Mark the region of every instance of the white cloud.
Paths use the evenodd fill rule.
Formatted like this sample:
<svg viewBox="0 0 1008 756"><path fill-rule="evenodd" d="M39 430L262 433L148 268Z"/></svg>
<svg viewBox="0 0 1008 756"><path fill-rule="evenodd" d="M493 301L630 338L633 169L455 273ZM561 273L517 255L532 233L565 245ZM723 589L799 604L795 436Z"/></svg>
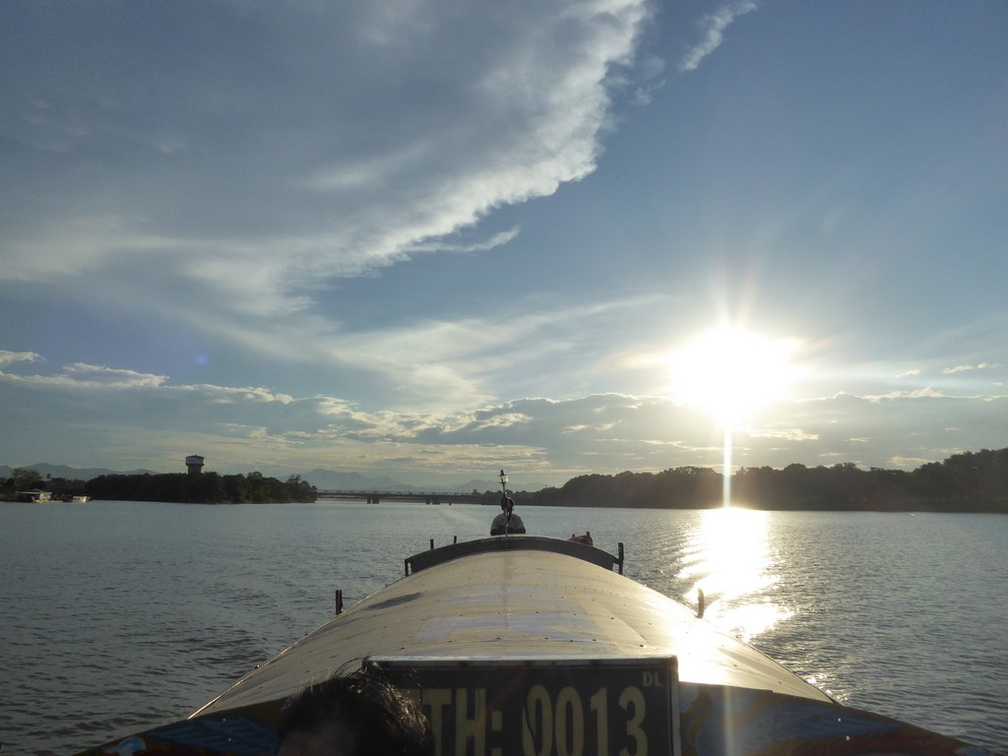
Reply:
<svg viewBox="0 0 1008 756"><path fill-rule="evenodd" d="M31 229L30 235L7 237L5 263L0 272L0 279L19 281L37 281L79 274L126 258L156 253L169 254L180 251L183 247L178 241L153 235L131 228L136 220L112 214L96 215L74 215L51 219L40 228Z"/></svg>
<svg viewBox="0 0 1008 756"><path fill-rule="evenodd" d="M310 293L329 278L364 275L427 251L480 251L509 242L516 229L465 245L446 237L475 224L494 208L550 194L593 171L608 114L611 66L632 61L637 30L646 15L645 0L595 0L591 2L533 2L457 7L397 4L389 7L259 6L242 10L242 25L226 25L227 9L204 18L213 49L194 40L187 31L199 24L164 25L155 14L134 14L127 32L93 44L81 38L70 50L35 49L53 78L40 73L33 100L46 102L43 111L26 101L9 106L44 119L39 127L12 135L16 141L38 142L40 128L62 149L58 172L40 161L34 180L46 190L23 194L26 203L0 236L7 253L0 277L26 282L89 273L169 304L178 290L200 283L219 312L277 317L303 312L311 306ZM143 43L157 38L160 49L186 51L152 72ZM101 168L87 156L93 149L112 150L116 171ZM239 30L252 25L264 31L251 54ZM102 9L83 7L78 14L102 16ZM29 196L49 196L49 202L26 204ZM124 63L108 70L107 56ZM219 65L230 59L243 61L242 66Z"/></svg>
<svg viewBox="0 0 1008 756"><path fill-rule="evenodd" d="M757 3L747 0L723 7L714 13L706 15L701 20L704 33L703 39L685 54L680 61L680 71L692 71L698 68L703 59L715 51L723 42L725 29L738 17L757 9Z"/></svg>
<svg viewBox="0 0 1008 756"><path fill-rule="evenodd" d="M865 399L872 402L881 402L886 400L907 399L917 399L940 398L946 395L931 387L924 387L924 388L913 390L895 390L886 394L874 395L865 395Z"/></svg>
<svg viewBox="0 0 1008 756"><path fill-rule="evenodd" d="M304 5L245 9L239 27L224 26L216 14L204 19L219 51L187 37L196 22L164 26L143 12L132 15L129 33L89 41L80 37L70 51L26 44L22 56L44 56L34 85L46 107L13 102L10 107L39 115L41 126L7 135L23 146L43 140L59 145L58 157L25 151L34 190L9 192L0 184L12 222L0 224L1 278L50 286L48 296L85 298L90 306L178 325L178 332L215 341L267 363L304 364L377 392L370 406L443 414L495 400L498 388L487 380L498 371L517 372L553 356L572 352L574 342L565 331L579 314L536 306L527 314L502 313L460 320L452 314L345 325L339 278L366 276L421 255L481 253L508 245L519 235L518 225L484 231L476 226L493 209L545 195L594 171L620 65L632 62L639 28L647 13L645 0L530 1L507 6L427 7L414 24L407 7L379 9ZM143 44L155 39L162 50L188 51L152 69ZM264 31L251 54L238 30L250 24ZM35 380L83 387L83 377L64 374ZM107 54L130 63L108 70ZM102 10L85 4L76 10L85 16ZM217 393L216 401L237 401L237 394ZM420 293L413 312L425 307ZM96 74L80 78L88 64Z"/></svg>
<svg viewBox="0 0 1008 756"><path fill-rule="evenodd" d="M176 449L199 449L220 470L245 471L264 458L275 470L302 471L314 467L352 469L410 480L455 479L505 466L523 470L524 477L557 483L580 473L659 470L686 465L719 466L722 456L722 430L709 416L661 397L595 393L563 399L543 397L497 402L459 402L426 412L368 409L342 396L299 396L262 387L170 383L166 376L78 363L46 375L18 376L0 373L5 402L0 403L0 424L18 423L20 445L29 455L58 453L61 443L90 443L96 457L87 464L117 467L116 461L99 455L137 455L175 460ZM966 424L981 445L998 448L1008 416L1008 399L1001 397L949 397L927 392L902 392L880 397L843 394L813 402L779 402L765 412L772 422L758 422L736 433L735 464L782 467L795 462L812 465L828 459L875 466L944 459L949 427ZM60 417L60 436L44 432L44 417Z"/></svg>
<svg viewBox="0 0 1008 756"><path fill-rule="evenodd" d="M485 240L468 244L461 244L444 241L417 243L409 248L408 252L447 252L466 253L491 250L505 245L519 235L520 229L516 227L496 234Z"/></svg>
<svg viewBox="0 0 1008 756"><path fill-rule="evenodd" d="M518 425L527 424L533 419L524 413L518 413L510 412L497 415L483 420L475 424L474 430L478 431L491 428L507 428Z"/></svg>
<svg viewBox="0 0 1008 756"><path fill-rule="evenodd" d="M229 434L237 438L249 440L256 449L287 450L297 448L299 444L295 434L273 434L265 427L248 426L237 423L227 423L220 426L224 434Z"/></svg>
<svg viewBox="0 0 1008 756"><path fill-rule="evenodd" d="M118 369L79 363L63 367L56 375L14 375L0 372L0 381L6 381L32 387L83 390L111 390L157 388L163 384L167 376L140 373L132 370Z"/></svg>
<svg viewBox="0 0 1008 756"><path fill-rule="evenodd" d="M41 356L33 352L15 352L4 350L0 350L0 366L12 364L18 362L36 362L42 360Z"/></svg>
<svg viewBox="0 0 1008 756"><path fill-rule="evenodd" d="M943 373L947 375L956 374L958 373L992 369L998 366L990 363L980 363L975 365L969 364L965 364L943 369Z"/></svg>
<svg viewBox="0 0 1008 756"><path fill-rule="evenodd" d="M819 434L809 433L796 428L777 429L757 428L751 428L747 427L741 431L750 437L755 438L780 439L784 439L792 441L811 441L818 440Z"/></svg>
<svg viewBox="0 0 1008 756"><path fill-rule="evenodd" d="M889 466L901 469L910 469L918 467L929 462L937 461L935 459L931 459L919 457L911 457L896 455L889 459Z"/></svg>
<svg viewBox="0 0 1008 756"><path fill-rule="evenodd" d="M496 400L502 384L509 383L519 391L555 393L570 385L560 374L555 379L560 385L553 387L551 373L563 362L577 363L579 372L588 378L594 371L635 370L635 365L610 357L604 362L593 359L595 348L604 354L610 346L601 338L602 324L611 325L620 317L637 322L654 302L651 297L604 302L576 303L550 302L520 312L505 302L496 312L485 316L460 317L452 320L428 318L342 332L318 322L296 329L270 324L237 326L231 337L239 337L258 350L366 375L370 393L390 409L445 414Z"/></svg>
<svg viewBox="0 0 1008 756"><path fill-rule="evenodd" d="M239 401L255 403L270 403L289 404L295 399L287 394L278 393L259 387L226 387L204 384L166 387L173 391L188 392L198 392L216 403L222 403L231 404Z"/></svg>

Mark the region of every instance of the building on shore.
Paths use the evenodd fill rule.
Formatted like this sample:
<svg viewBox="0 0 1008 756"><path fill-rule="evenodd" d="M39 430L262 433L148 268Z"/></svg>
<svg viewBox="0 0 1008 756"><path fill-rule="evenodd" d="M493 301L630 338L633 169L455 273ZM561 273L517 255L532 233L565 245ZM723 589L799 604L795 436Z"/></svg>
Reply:
<svg viewBox="0 0 1008 756"><path fill-rule="evenodd" d="M204 457L199 455L188 455L185 460L189 475L199 475L204 465Z"/></svg>

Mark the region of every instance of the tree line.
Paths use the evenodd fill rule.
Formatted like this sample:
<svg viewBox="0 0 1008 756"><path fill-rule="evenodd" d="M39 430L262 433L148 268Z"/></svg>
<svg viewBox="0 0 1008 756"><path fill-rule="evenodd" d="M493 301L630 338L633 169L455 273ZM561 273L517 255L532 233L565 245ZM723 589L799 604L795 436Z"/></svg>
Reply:
<svg viewBox="0 0 1008 756"><path fill-rule="evenodd" d="M766 467L743 467L730 476L732 501L760 509L783 510L844 510L986 512L1008 513L1008 448L955 454L941 462L927 463L911 471L876 468L861 469L851 462L811 468L795 463L781 469ZM216 472L126 475L105 475L86 481L57 478L47 479L35 471L18 467L1 484L0 496L12 497L16 491L43 487L57 494L85 494L95 499L208 503L262 503L315 502L317 489L296 475L282 481L254 472L244 475L220 475ZM558 506L695 509L721 506L723 499L723 475L715 469L687 465L654 473L587 474L570 479L560 488L548 487L536 492L512 492L515 503ZM482 503L496 505L500 491L486 491Z"/></svg>
<svg viewBox="0 0 1008 756"><path fill-rule="evenodd" d="M317 489L296 475L283 481L254 472L247 474L222 475L211 471L193 475L186 473L123 475L104 475L88 480L84 485L85 493L94 499L196 503L279 503L314 502L317 497Z"/></svg>
<svg viewBox="0 0 1008 756"><path fill-rule="evenodd" d="M852 463L810 468L798 463L779 469L767 467L741 468L730 477L732 501L759 509L782 510L995 512L1008 514L1008 449L958 453L943 461L928 463L912 471L890 470L875 467L865 470ZM530 495L526 502L540 505L692 509L722 506L724 476L712 468L688 466L651 473L624 472L614 475L590 474L573 478L559 488L549 487Z"/></svg>

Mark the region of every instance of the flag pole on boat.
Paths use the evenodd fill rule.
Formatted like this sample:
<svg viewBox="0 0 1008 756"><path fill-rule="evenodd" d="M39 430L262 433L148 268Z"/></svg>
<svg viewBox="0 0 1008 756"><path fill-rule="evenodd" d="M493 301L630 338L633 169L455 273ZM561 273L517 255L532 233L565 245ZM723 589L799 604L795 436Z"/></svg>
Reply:
<svg viewBox="0 0 1008 756"><path fill-rule="evenodd" d="M505 514L505 538L507 539L509 535L510 529L511 511L506 507L507 497L507 493L506 486L508 479L504 469L502 468L499 475L502 488L501 506Z"/></svg>

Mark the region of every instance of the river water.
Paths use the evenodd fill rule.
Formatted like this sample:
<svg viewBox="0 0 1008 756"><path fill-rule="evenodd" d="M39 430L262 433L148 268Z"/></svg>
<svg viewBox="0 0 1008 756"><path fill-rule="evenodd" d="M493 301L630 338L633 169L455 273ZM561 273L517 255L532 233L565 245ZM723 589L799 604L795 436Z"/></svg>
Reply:
<svg viewBox="0 0 1008 756"><path fill-rule="evenodd" d="M405 557L428 547L486 535L494 510L480 506L320 501L316 504L211 506L123 502L76 504L0 504L0 738L3 754L67 753L186 716L253 668L332 616L335 590L342 589L345 606L401 577ZM620 540L627 546L625 574L675 599L694 606L702 589L709 621L769 654L846 704L893 716L1008 753L1008 517L995 515L758 512L741 510L678 511L521 507L529 533L567 537L590 530L598 546L615 553Z"/></svg>

